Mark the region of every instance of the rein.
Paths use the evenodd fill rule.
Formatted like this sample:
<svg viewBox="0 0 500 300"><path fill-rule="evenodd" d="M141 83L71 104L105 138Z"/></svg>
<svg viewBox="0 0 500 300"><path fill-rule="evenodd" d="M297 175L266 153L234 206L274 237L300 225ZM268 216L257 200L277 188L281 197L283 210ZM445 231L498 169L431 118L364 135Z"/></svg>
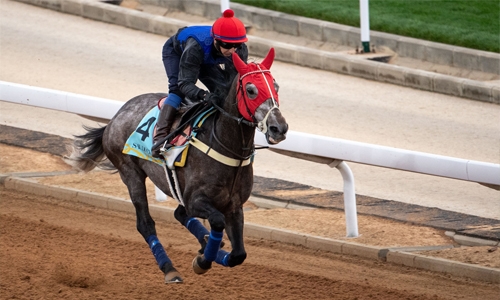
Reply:
<svg viewBox="0 0 500 300"><path fill-rule="evenodd" d="M238 165L233 167L238 167L237 172L234 178L230 193L232 196L236 185L237 179L242 171L242 167L244 167L252 163L253 163L253 159L256 153L255 150L253 137L248 140L248 145L245 145L245 137L242 126L239 123L240 132L242 139L242 149L245 153L245 151L250 151L250 154L247 156L243 156L236 153L227 147L217 138L216 134L217 120L217 116L215 116L213 120L213 124L212 129L211 136L210 140L212 141L212 138L224 149L240 159ZM232 160L238 162L238 160ZM228 114L227 113L222 115Z"/></svg>
<svg viewBox="0 0 500 300"><path fill-rule="evenodd" d="M257 127L258 125L258 123L245 120L243 117L239 118L236 117L232 115L227 112L222 108L212 101L211 104L221 113L225 116L236 121L237 121L238 124L244 124L251 127Z"/></svg>
<svg viewBox="0 0 500 300"><path fill-rule="evenodd" d="M247 156L243 156L236 153L224 145L222 143L217 137L216 134L216 120L214 119L212 130L211 138L212 138L223 148L227 151L229 152L243 161L246 161L252 159L255 154L255 151L253 151ZM251 150L252 142L253 141L249 140L249 145L245 145L245 141L243 139L242 142L242 150L245 151ZM240 126L240 130L241 136L245 136L244 135L243 131Z"/></svg>
<svg viewBox="0 0 500 300"><path fill-rule="evenodd" d="M255 152L253 145L253 140L249 141L250 145L243 145L243 151L250 150L254 150L247 156L243 156L234 152L227 147L217 138L216 133L217 116L214 116L212 129L210 135L210 140L209 145L206 144L194 137L190 137L189 142L194 147L221 163L233 167L243 167L252 163ZM243 124L255 128L257 124L243 119L244 118L238 118L232 115L219 106L213 100L209 102L216 110L224 116L236 121L239 125ZM213 149L212 144L213 139L224 149L234 155L237 159L226 156ZM241 133L243 137L243 132L241 132Z"/></svg>

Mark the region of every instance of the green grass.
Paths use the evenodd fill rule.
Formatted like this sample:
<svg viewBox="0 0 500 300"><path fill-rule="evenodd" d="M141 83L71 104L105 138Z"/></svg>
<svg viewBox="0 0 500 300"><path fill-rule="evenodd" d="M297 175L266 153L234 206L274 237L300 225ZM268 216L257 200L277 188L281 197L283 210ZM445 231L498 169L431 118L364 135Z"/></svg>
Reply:
<svg viewBox="0 0 500 300"><path fill-rule="evenodd" d="M500 53L500 0L369 0L370 30L384 32L436 42L487 51ZM359 0L232 0L234 2L305 17L323 20L356 27L360 27Z"/></svg>

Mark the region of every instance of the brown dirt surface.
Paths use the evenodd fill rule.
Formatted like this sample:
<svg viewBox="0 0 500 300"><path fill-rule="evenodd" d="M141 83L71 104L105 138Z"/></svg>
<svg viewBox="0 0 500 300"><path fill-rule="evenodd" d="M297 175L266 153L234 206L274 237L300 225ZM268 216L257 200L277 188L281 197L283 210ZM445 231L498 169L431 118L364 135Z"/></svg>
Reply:
<svg viewBox="0 0 500 300"><path fill-rule="evenodd" d="M163 285L163 278L147 246L135 229L135 217L130 214L100 209L82 204L41 197L2 188L0 192L0 263L2 267L0 274L0 291L2 298L99 299L115 298L119 299L161 297L167 296L172 299L190 299L203 297L209 299L494 299L500 292L500 286L448 275L359 258L320 251L264 240L244 238L249 256L243 265L231 269L216 266L205 275L198 276L191 271L191 262L199 248L192 236L179 225L156 220L158 235L175 265L184 277L185 283L181 285ZM346 239L343 212L319 209L261 209L251 204L246 207L245 217L248 222L337 239ZM452 240L437 229L410 225L371 216L359 215L358 219L361 236L351 241L363 244L382 246L412 246L453 244ZM15 173L71 171L60 157L23 148L0 144L0 173ZM41 183L74 188L128 199L127 191L117 174L110 174L100 170L85 174L72 174L32 178ZM433 251L432 256L498 268L500 264L499 251L491 251L493 247L461 247L447 250ZM161 203L151 200L156 204L175 207L173 200ZM154 199L154 188L149 182L150 199ZM21 163L25 157L37 158L28 163Z"/></svg>
<svg viewBox="0 0 500 300"><path fill-rule="evenodd" d="M354 239L346 237L345 216L343 211L328 209L285 209L281 208L267 209L261 209L249 201L245 206L245 222L289 230L302 233L339 240L344 240L373 246L388 247L404 247L449 245L455 247L450 249L418 252L421 254L489 267L500 268L500 251L490 246L465 247L459 245L442 230L405 223L374 216L358 214L358 225L360 236ZM94 170L87 174L79 173L75 174L71 172L71 167L64 162L61 157L24 148L0 144L0 173L47 173L61 171L66 171L70 174L54 176L38 177L31 178L43 184L73 188L80 190L129 199L128 192L117 173L112 173L99 170ZM178 204L170 198L165 202L159 202L155 200L154 184L147 180L149 203L175 208ZM29 164L19 164L21 157L37 157Z"/></svg>
<svg viewBox="0 0 500 300"><path fill-rule="evenodd" d="M74 202L70 202L13 191L0 187L0 263L2 267L0 274L0 292L4 299L132 299L154 298L185 299L411 299L494 299L500 291L498 285L485 283L354 257L346 256L263 240L248 238L244 239L249 256L243 265L233 268L214 267L204 275L195 275L191 269L191 263L198 249L197 242L179 225L157 220L158 235L170 257L184 278L184 284L165 285L161 274L147 246L135 229L135 217L131 214L106 210Z"/></svg>

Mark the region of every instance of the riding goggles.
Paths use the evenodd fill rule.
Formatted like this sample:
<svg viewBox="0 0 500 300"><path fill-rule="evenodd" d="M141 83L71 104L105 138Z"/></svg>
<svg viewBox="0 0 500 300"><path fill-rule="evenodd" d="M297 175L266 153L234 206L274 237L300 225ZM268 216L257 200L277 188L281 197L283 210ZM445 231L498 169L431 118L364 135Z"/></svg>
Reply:
<svg viewBox="0 0 500 300"><path fill-rule="evenodd" d="M224 42L220 40L217 40L218 45L223 48L226 49L238 48L243 44L241 43L230 43Z"/></svg>

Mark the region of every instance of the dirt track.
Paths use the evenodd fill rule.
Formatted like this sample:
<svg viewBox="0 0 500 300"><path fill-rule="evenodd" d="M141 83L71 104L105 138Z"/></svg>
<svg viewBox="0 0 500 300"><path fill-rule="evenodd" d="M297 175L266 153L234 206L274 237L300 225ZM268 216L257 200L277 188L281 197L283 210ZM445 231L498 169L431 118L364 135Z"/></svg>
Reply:
<svg viewBox="0 0 500 300"><path fill-rule="evenodd" d="M167 297L171 299L409 299L495 299L500 291L498 286L388 264L305 249L293 246L253 239L246 239L248 258L242 266L230 270L216 265L207 275L197 276L191 270L190 264L197 250L196 242L181 226L157 221L158 234L170 256L184 277L186 283L179 285L164 285L162 276L147 246L135 229L135 220L132 215L104 210L79 204L13 192L0 188L1 209L0 280L0 291L2 298L43 299L63 298L68 299L121 299Z"/></svg>

